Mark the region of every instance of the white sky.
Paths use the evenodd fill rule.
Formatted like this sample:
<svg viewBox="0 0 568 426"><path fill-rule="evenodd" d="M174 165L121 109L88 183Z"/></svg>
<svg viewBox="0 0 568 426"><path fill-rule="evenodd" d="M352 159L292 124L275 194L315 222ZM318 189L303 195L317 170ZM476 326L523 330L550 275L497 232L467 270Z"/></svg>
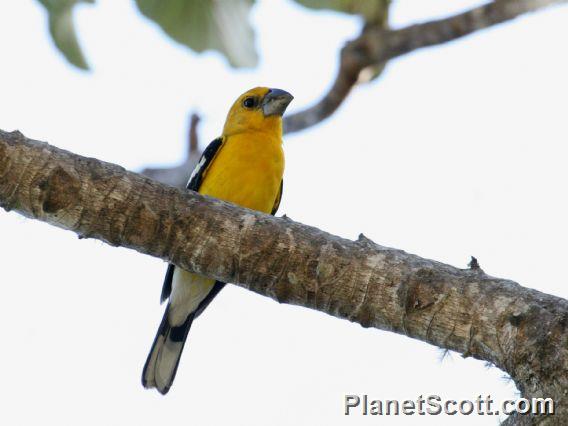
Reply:
<svg viewBox="0 0 568 426"><path fill-rule="evenodd" d="M0 210L1 260L0 311L2 382L0 389L0 425L136 424L141 425L295 425L454 424L498 424L494 417L344 417L343 395L367 393L373 399L412 399L430 393L457 400L491 394L496 401L515 396L515 389L498 370L455 354L441 361L441 350L405 337L362 327L307 309L283 305L230 285L194 325L173 388L166 397L141 388L140 373L162 314L159 297L165 266L162 261L94 241L79 241L74 234ZM566 199L568 130L566 126L568 6L535 14L441 47L421 51L392 62L380 80L356 89L334 118L312 129L286 138L286 184L280 214L352 239L361 231L375 241L463 268L474 254L487 274L514 279L526 286L567 298L565 277L568 205ZM202 115L201 141L209 141L219 134L227 109L237 95L256 84L284 88L296 96L291 111L307 106L324 92L334 77L338 47L358 33L358 20L333 13L311 13L285 0L261 1L252 15L262 62L256 70L233 71L217 53L197 55L170 41L136 12L133 2L102 0L78 10L78 31L93 73L82 73L67 65L48 40L44 12L35 1L7 0L0 2L0 126L81 154L114 162L136 171L144 166L177 163L183 154L188 112L197 108ZM453 13L477 1L399 0L393 10L393 24L398 25Z"/></svg>

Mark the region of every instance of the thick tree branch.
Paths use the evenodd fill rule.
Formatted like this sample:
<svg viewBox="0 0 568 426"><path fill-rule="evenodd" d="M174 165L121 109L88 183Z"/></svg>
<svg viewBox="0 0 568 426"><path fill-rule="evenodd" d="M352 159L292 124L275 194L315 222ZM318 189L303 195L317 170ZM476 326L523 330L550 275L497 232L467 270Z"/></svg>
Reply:
<svg viewBox="0 0 568 426"><path fill-rule="evenodd" d="M175 189L115 165L84 157L26 138L18 132L8 133L0 131L0 206L75 232L80 236L99 239L115 246L123 246L172 262L185 269L239 285L282 302L305 306L370 327L392 331L492 363L510 374L524 397L550 397L556 400L556 415L548 417L523 417L518 421L544 420L548 423L567 424L568 354L568 304L566 300L523 287L514 282L488 276L479 268L459 269L397 250L380 246L361 235L357 242L343 239L312 227L248 210L192 192Z"/></svg>
<svg viewBox="0 0 568 426"><path fill-rule="evenodd" d="M384 30L373 27L366 28L358 38L350 42L341 50L339 71L331 88L319 102L305 110L287 116L284 121L284 129L287 133L299 131L321 122L335 112L360 78L362 71L371 66L381 64L389 60L422 48L442 44L457 39L475 32L513 19L523 14L541 9L554 4L566 3L568 0L495 0L495 1L447 18L419 24L395 30Z"/></svg>

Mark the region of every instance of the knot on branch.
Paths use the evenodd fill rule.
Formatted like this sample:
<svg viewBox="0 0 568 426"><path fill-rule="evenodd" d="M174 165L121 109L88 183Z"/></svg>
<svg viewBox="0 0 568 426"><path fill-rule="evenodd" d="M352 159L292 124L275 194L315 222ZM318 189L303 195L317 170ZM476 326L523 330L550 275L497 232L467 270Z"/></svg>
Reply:
<svg viewBox="0 0 568 426"><path fill-rule="evenodd" d="M426 334L428 334L433 326L434 319L436 315L447 300L449 295L444 293L443 280L436 271L429 268L420 268L398 287L397 294L398 304L402 309L401 328L405 334L410 336L414 334L407 326L406 318L415 315L424 315L429 318L423 322L426 328ZM435 308L438 304L439 308Z"/></svg>
<svg viewBox="0 0 568 426"><path fill-rule="evenodd" d="M367 237L362 233L360 233L357 240L357 243L367 248L369 248L373 249L377 248L377 244Z"/></svg>
<svg viewBox="0 0 568 426"><path fill-rule="evenodd" d="M523 314L519 312L515 312L510 315L508 319L510 324L515 327L519 327L524 318L524 316Z"/></svg>
<svg viewBox="0 0 568 426"><path fill-rule="evenodd" d="M75 204L79 201L79 194L81 186L80 181L64 169L58 165L50 174L47 178L41 180L38 184L40 191L41 206L44 213L54 214Z"/></svg>
<svg viewBox="0 0 568 426"><path fill-rule="evenodd" d="M139 244L137 245L150 244L155 240L160 227L160 218L156 212L147 203L142 203L135 208L135 209L128 218L128 219L124 227L124 237L130 240L132 244Z"/></svg>
<svg viewBox="0 0 568 426"><path fill-rule="evenodd" d="M467 266L471 269L470 270L482 273L483 271L481 268L479 263L476 257L472 256L471 255L471 259Z"/></svg>
<svg viewBox="0 0 568 426"><path fill-rule="evenodd" d="M435 289L438 281L436 272L428 268L421 268L414 274L411 277L406 284L399 289L399 301L404 307L407 314L428 308L436 302L438 298L438 293ZM405 290L404 292L400 292L401 288Z"/></svg>
<svg viewBox="0 0 568 426"><path fill-rule="evenodd" d="M354 84L358 81L361 73L369 66L383 64L387 45L383 40L386 32L373 27L364 29L359 37L347 43L342 49L340 55L340 75Z"/></svg>

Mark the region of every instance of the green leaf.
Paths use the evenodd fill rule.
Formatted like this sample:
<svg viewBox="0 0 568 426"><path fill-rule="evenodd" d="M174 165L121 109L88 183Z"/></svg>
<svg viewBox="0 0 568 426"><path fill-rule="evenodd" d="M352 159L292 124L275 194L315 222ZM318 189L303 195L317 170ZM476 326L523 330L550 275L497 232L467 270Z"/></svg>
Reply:
<svg viewBox="0 0 568 426"><path fill-rule="evenodd" d="M79 3L94 3L94 0L37 0L47 9L49 21L49 30L52 38L56 46L69 62L81 69L88 70L89 67L81 50L76 34L73 21L73 7Z"/></svg>
<svg viewBox="0 0 568 426"><path fill-rule="evenodd" d="M306 7L314 9L327 9L345 13L361 15L367 24L376 24L383 25L387 23L390 0L294 0L298 3Z"/></svg>
<svg viewBox="0 0 568 426"><path fill-rule="evenodd" d="M198 52L212 49L223 53L233 67L251 67L256 66L258 59L254 44L254 32L249 22L249 12L255 0L135 0L141 13L156 23L172 38Z"/></svg>

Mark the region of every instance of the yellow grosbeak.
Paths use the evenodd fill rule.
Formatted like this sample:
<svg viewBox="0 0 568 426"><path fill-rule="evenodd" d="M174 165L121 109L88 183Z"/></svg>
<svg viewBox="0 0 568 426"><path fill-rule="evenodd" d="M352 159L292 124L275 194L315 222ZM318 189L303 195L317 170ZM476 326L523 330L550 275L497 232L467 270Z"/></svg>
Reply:
<svg viewBox="0 0 568 426"><path fill-rule="evenodd" d="M222 136L211 142L202 155L189 180L187 188L209 196L215 197L251 209L272 214L276 214L281 198L283 185L284 155L282 147L282 115L293 98L287 91L258 87L246 92L235 101L228 114L223 130ZM169 300L165 312L143 370L142 381L145 388L155 387L162 394L167 393L173 382L187 336L193 322L226 284L221 282L183 270L170 264L167 270L162 291L161 301Z"/></svg>

